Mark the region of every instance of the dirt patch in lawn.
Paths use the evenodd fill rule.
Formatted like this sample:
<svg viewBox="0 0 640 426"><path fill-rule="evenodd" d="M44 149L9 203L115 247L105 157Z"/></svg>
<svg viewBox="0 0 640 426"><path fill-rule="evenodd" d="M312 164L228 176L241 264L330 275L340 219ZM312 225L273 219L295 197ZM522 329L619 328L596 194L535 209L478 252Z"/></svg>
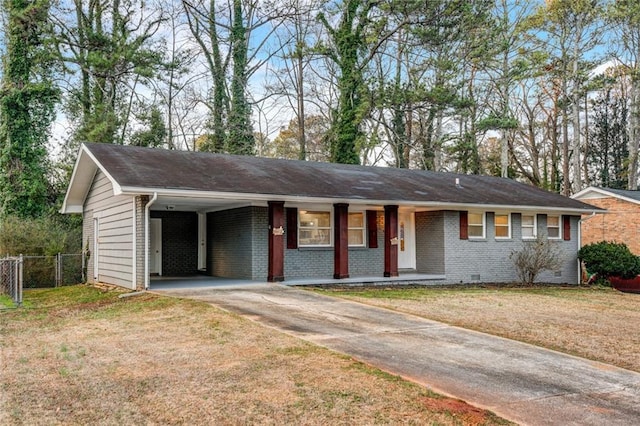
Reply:
<svg viewBox="0 0 640 426"><path fill-rule="evenodd" d="M502 419L459 401L434 394L421 387L346 357L272 330L199 302L169 298L148 294L120 299L116 291L101 291L85 285L49 290L33 290L25 293L26 308L0 310L0 424L223 424L227 425L246 424L506 424Z"/></svg>
<svg viewBox="0 0 640 426"><path fill-rule="evenodd" d="M623 293L605 288L538 286L533 288L514 286L496 286L470 287L456 286L445 288L432 287L410 288L361 288L321 290L330 294L417 315L449 324L509 338L611 364L640 372L640 335L637 331L637 326L640 322L640 294Z"/></svg>

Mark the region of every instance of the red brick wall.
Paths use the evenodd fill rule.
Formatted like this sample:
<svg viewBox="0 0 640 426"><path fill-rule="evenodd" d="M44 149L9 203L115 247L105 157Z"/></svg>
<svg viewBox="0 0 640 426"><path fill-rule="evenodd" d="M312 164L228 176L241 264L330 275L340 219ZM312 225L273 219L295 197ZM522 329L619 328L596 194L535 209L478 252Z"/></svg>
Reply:
<svg viewBox="0 0 640 426"><path fill-rule="evenodd" d="M592 218L585 220L587 216L583 216L583 221L581 225L582 237L582 245L603 241L609 241L625 243L634 254L640 255L640 205L611 197L606 198L590 199L584 201L595 206L607 209L607 213L599 214Z"/></svg>

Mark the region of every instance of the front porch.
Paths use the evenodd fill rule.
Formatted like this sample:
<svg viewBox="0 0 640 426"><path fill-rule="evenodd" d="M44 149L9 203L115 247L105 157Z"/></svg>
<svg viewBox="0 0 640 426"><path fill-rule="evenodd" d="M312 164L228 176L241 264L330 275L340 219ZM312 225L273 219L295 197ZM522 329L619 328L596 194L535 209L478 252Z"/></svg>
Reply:
<svg viewBox="0 0 640 426"><path fill-rule="evenodd" d="M393 277L371 276L356 276L348 278L336 279L330 277L324 278L294 278L278 283L287 286L309 286L332 285L351 285L355 286L363 285L407 284L432 285L446 279L445 275L423 274L412 272L400 272L399 276ZM255 285L265 285L267 281L225 278L202 275L179 277L151 277L150 290L166 290L212 288L220 289L239 288Z"/></svg>

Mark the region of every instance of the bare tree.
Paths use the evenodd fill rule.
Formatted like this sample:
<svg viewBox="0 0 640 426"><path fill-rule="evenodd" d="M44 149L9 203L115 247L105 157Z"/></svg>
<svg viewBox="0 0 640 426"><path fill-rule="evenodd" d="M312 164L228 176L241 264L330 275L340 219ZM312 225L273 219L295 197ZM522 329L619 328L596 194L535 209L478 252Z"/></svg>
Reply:
<svg viewBox="0 0 640 426"><path fill-rule="evenodd" d="M533 285L539 274L545 271L559 271L564 264L565 260L558 246L548 239L546 235L540 235L533 241L523 241L521 250L515 250L510 254L510 258L523 285Z"/></svg>
<svg viewBox="0 0 640 426"><path fill-rule="evenodd" d="M237 0L230 0L225 3L212 0L183 0L182 3L190 30L205 60L212 85L212 96L202 101L210 105L212 133L208 143L202 148L215 151L228 151L247 154L253 150L251 142L253 138L251 114L251 103L260 101L262 97L249 94L251 78L267 64L283 47L273 42L275 33L290 14L289 5L279 1Z"/></svg>
<svg viewBox="0 0 640 426"><path fill-rule="evenodd" d="M601 27L600 19L602 13L600 0L552 0L539 7L529 21L530 28L535 31L542 31L543 35L537 40L549 57L547 69L559 79L562 95L560 102L562 121L563 155L563 193L567 195L582 188L581 136L580 109L586 70L586 58L591 54L600 41ZM572 131L570 136L569 129L570 114L572 123Z"/></svg>
<svg viewBox="0 0 640 426"><path fill-rule="evenodd" d="M638 151L640 144L640 3L632 1L617 1L612 3L608 16L609 20L614 26L615 39L618 43L619 53L617 57L618 61L623 64L631 83L629 99L630 105L630 111L628 131L629 135L629 142L628 149L629 153L628 168L628 189L634 190L638 189Z"/></svg>

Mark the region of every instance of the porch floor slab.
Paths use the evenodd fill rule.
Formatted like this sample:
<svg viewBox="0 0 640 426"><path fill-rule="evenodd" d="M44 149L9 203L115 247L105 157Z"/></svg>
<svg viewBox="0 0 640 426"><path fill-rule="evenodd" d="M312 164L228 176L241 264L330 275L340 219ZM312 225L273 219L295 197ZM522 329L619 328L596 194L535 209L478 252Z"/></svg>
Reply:
<svg viewBox="0 0 640 426"><path fill-rule="evenodd" d="M442 275L412 273L401 273L396 277L370 276L356 276L340 279L335 279L330 277L324 278L302 278L286 279L281 284L292 286L344 284L351 285L368 285L391 284L409 284L413 283L420 284L425 284L430 281L434 281L445 280L446 276Z"/></svg>
<svg viewBox="0 0 640 426"><path fill-rule="evenodd" d="M193 276L171 277L152 277L150 283L151 290L171 290L193 288L218 288L222 289L227 288L249 287L255 285L263 285L267 282L254 281L246 279L235 279L202 275L197 275Z"/></svg>
<svg viewBox="0 0 640 426"><path fill-rule="evenodd" d="M396 277L368 276L356 276L348 278L336 279L330 277L322 278L302 278L288 279L278 284L290 286L337 285L373 285L396 284L427 284L434 281L440 281L447 278L443 275L424 274L414 273L402 273ZM262 286L269 283L265 281L257 281L245 279L237 279L200 275L176 277L152 277L150 284L152 290L170 290L192 288L234 288L241 287Z"/></svg>

